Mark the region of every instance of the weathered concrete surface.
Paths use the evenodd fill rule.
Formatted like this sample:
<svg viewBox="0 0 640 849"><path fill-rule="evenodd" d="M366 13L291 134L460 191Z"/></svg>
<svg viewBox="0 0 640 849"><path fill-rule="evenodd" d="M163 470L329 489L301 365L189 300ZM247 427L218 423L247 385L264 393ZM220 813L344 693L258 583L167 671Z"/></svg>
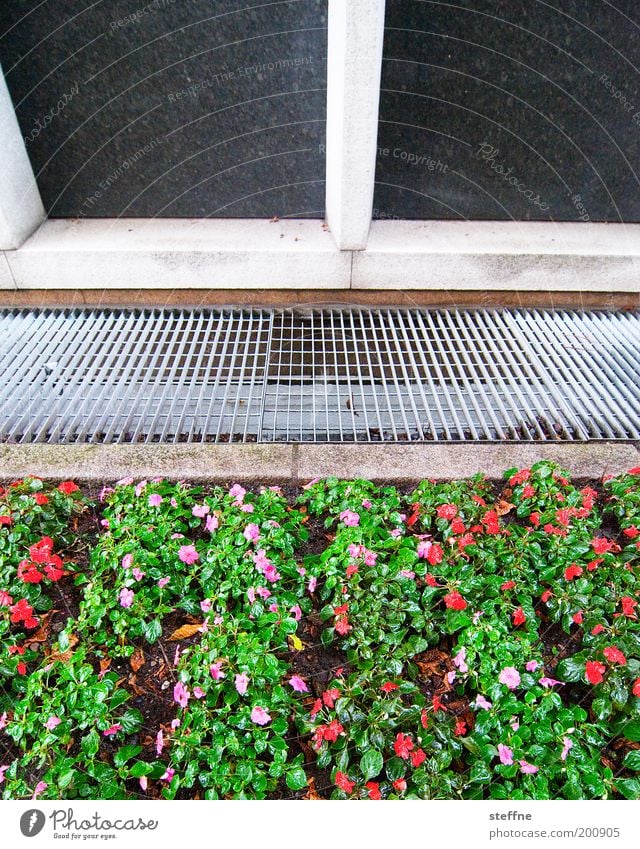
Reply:
<svg viewBox="0 0 640 849"><path fill-rule="evenodd" d="M494 479L501 478L507 468L528 466L540 459L552 460L568 470L576 477L597 479L606 474L617 474L640 464L640 449L631 443L595 443L591 444L489 445L454 444L386 445L312 445L308 444L292 445L251 444L237 445L0 445L0 479L17 478L32 475L53 479L72 479L92 481L112 481L129 475L137 479L160 477L192 480L261 482L304 482L315 477L366 478L389 482L412 481L428 478L442 479L463 478L481 472Z"/></svg>
<svg viewBox="0 0 640 849"><path fill-rule="evenodd" d="M259 444L235 445L164 444L157 445L0 445L0 478L19 478L30 474L45 478L102 481L113 481L129 475L137 479L160 477L194 480L254 480L266 483L290 479L292 467L292 446Z"/></svg>
<svg viewBox="0 0 640 849"><path fill-rule="evenodd" d="M521 444L517 445L438 444L420 445L343 445L337 446L299 445L297 472L300 480L333 475L343 478L358 477L392 481L415 480L430 478L442 479L464 478L481 471L491 478L500 478L507 469L514 467L526 467L540 459L553 460L579 478L597 478L604 474L617 474L640 463L640 452L632 444L614 443L538 445Z"/></svg>

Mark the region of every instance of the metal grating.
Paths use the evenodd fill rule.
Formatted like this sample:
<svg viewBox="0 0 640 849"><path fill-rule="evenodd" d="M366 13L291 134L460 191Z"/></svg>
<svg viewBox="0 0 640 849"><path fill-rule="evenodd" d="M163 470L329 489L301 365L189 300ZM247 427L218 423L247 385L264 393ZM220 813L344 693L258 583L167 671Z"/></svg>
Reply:
<svg viewBox="0 0 640 849"><path fill-rule="evenodd" d="M22 443L214 442L491 441L603 440L640 439L640 314L630 313L504 310L344 309L227 309L181 310L0 310L0 441Z"/></svg>

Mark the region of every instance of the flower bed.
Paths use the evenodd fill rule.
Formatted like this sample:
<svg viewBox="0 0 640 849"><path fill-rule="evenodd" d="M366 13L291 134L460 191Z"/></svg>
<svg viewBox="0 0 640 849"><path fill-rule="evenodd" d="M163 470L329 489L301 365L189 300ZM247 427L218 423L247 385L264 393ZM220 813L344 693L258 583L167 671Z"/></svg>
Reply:
<svg viewBox="0 0 640 849"><path fill-rule="evenodd" d="M592 487L573 485L566 473L543 461L526 470L509 470L501 487L479 477L451 483L424 482L408 493L362 481L317 480L287 498L277 486L247 493L241 486L202 488L164 481L124 481L103 490L95 506L69 481L56 486L34 479L13 483L0 493L0 787L3 798L384 798L567 799L640 798L640 627L637 614L640 535L640 468Z"/></svg>

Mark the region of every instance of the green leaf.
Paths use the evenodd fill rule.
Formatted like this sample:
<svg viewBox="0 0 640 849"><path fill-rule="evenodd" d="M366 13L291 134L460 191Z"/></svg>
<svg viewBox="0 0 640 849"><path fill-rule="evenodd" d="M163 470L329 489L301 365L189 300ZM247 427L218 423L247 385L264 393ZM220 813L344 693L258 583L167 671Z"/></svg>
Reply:
<svg viewBox="0 0 640 849"><path fill-rule="evenodd" d="M640 750L635 750L627 753L622 764L629 769L640 773Z"/></svg>
<svg viewBox="0 0 640 849"><path fill-rule="evenodd" d="M626 798L632 800L636 800L640 799L640 781L636 779L616 779L615 785L619 792Z"/></svg>
<svg viewBox="0 0 640 849"><path fill-rule="evenodd" d="M381 753L374 749L369 749L363 755L360 762L360 767L364 777L365 781L367 781L379 775L383 767L383 757Z"/></svg>
<svg viewBox="0 0 640 849"><path fill-rule="evenodd" d="M480 761L476 761L473 766L470 772L470 780L472 783L485 784L489 784L493 779L492 771L488 768L484 762Z"/></svg>
<svg viewBox="0 0 640 849"><path fill-rule="evenodd" d="M578 661L573 658L566 658L560 662L556 668L556 673L561 680L568 682L576 682L581 681L584 673L585 665L583 661Z"/></svg>
<svg viewBox="0 0 640 849"><path fill-rule="evenodd" d="M307 787L307 777L303 768L298 766L288 771L286 775L286 785L293 791L298 791Z"/></svg>
<svg viewBox="0 0 640 849"><path fill-rule="evenodd" d="M144 636L149 643L155 643L162 633L162 628L160 620L155 619L148 622L144 623L142 628Z"/></svg>
<svg viewBox="0 0 640 849"><path fill-rule="evenodd" d="M127 761L136 756L142 751L142 747L135 745L127 745L122 747L115 753L113 761L115 766L118 768L122 767Z"/></svg>

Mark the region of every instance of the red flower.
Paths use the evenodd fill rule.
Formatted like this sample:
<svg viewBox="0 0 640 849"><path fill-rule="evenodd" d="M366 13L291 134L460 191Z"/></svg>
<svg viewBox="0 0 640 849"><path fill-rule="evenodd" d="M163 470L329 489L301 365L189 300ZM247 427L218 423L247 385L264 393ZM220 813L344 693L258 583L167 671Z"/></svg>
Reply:
<svg viewBox="0 0 640 849"><path fill-rule="evenodd" d="M12 519L10 515L1 515L0 518L0 526L5 525L9 525L12 523Z"/></svg>
<svg viewBox="0 0 640 849"><path fill-rule="evenodd" d="M33 616L33 609L26 599L20 599L17 603L10 607L11 621L15 624L23 622L26 628L35 628L38 624L38 619Z"/></svg>
<svg viewBox="0 0 640 849"><path fill-rule="evenodd" d="M383 692L387 694L399 689L398 685L392 682L386 681L380 688Z"/></svg>
<svg viewBox="0 0 640 849"><path fill-rule="evenodd" d="M338 616L346 614L348 609L348 604L345 603L345 604L338 606L334 608L334 615Z"/></svg>
<svg viewBox="0 0 640 849"><path fill-rule="evenodd" d="M540 522L540 514L536 512L532 512L529 516L529 520L530 524L534 527L538 527Z"/></svg>
<svg viewBox="0 0 640 849"><path fill-rule="evenodd" d="M447 503L438 506L436 511L438 518L444 518L448 520L451 520L455 518L457 514L457 508L455 504L451 503Z"/></svg>
<svg viewBox="0 0 640 849"><path fill-rule="evenodd" d="M462 519L456 516L451 523L451 529L454 534L464 534L466 529L465 525Z"/></svg>
<svg viewBox="0 0 640 849"><path fill-rule="evenodd" d="M350 564L346 569L346 577L349 578L353 575L357 573L359 569L358 565L354 564Z"/></svg>
<svg viewBox="0 0 640 849"><path fill-rule="evenodd" d="M550 523L544 524L543 531L550 535L554 535L563 537L568 535L567 530L562 528L557 528Z"/></svg>
<svg viewBox="0 0 640 849"><path fill-rule="evenodd" d="M567 568L564 573L565 580L569 581L583 574L583 570L579 565L573 564Z"/></svg>
<svg viewBox="0 0 640 849"><path fill-rule="evenodd" d="M421 724L424 729L426 729L428 725L428 714L426 709L422 709L421 714Z"/></svg>
<svg viewBox="0 0 640 849"><path fill-rule="evenodd" d="M481 520L488 534L496 534L500 533L500 526L498 517L496 511L490 510L485 513Z"/></svg>
<svg viewBox="0 0 640 849"><path fill-rule="evenodd" d="M579 611L572 615L572 620L574 623L579 625L583 623L583 615L582 611Z"/></svg>
<svg viewBox="0 0 640 849"><path fill-rule="evenodd" d="M541 602L546 603L553 594L551 590L547 589L548 590L545 590L541 596Z"/></svg>
<svg viewBox="0 0 640 849"><path fill-rule="evenodd" d="M27 671L27 667L25 663L21 661L17 664L17 670L18 674L23 675L25 675Z"/></svg>
<svg viewBox="0 0 640 849"><path fill-rule="evenodd" d="M591 572L591 571L595 571L596 568L603 562L603 558L598 558L589 562L587 565L587 570Z"/></svg>
<svg viewBox="0 0 640 849"><path fill-rule="evenodd" d="M438 586L437 582L435 578L432 574L428 573L425 577L425 581L428 586L432 587L436 587Z"/></svg>
<svg viewBox="0 0 640 849"><path fill-rule="evenodd" d="M464 736L467 732L466 722L462 719L458 719L455 725L454 732L455 736Z"/></svg>
<svg viewBox="0 0 640 849"><path fill-rule="evenodd" d="M400 757L405 760L409 759L411 751L414 749L414 744L410 736L399 732L394 742L394 752Z"/></svg>
<svg viewBox="0 0 640 849"><path fill-rule="evenodd" d="M624 654L615 646L605 647L603 653L606 659L611 663L618 664L623 666L626 665L626 658Z"/></svg>
<svg viewBox="0 0 640 849"><path fill-rule="evenodd" d="M337 787L345 792L345 793L350 794L352 793L356 782L349 779L347 775L339 771L336 773L334 782Z"/></svg>
<svg viewBox="0 0 640 849"><path fill-rule="evenodd" d="M459 611L463 610L467 607L467 603L460 593L457 591L453 591L444 596L444 601L447 608Z"/></svg>
<svg viewBox="0 0 640 849"><path fill-rule="evenodd" d="M17 573L17 577L25 583L39 584L43 579L43 575L35 566L35 565L26 560L22 560L18 566Z"/></svg>
<svg viewBox="0 0 640 849"><path fill-rule="evenodd" d="M529 469L522 469L511 477L509 480L509 486L515 486L521 484L530 479L530 475L531 473Z"/></svg>
<svg viewBox="0 0 640 849"><path fill-rule="evenodd" d="M34 496L37 505L43 506L49 503L47 496L42 493L36 493Z"/></svg>
<svg viewBox="0 0 640 849"><path fill-rule="evenodd" d="M635 680L635 681L632 688L632 694L636 697L640 698L640 678L639 678Z"/></svg>
<svg viewBox="0 0 640 849"><path fill-rule="evenodd" d="M516 586L516 582L514 581L508 581L502 584L500 589L503 591L507 591L515 588Z"/></svg>
<svg viewBox="0 0 640 849"><path fill-rule="evenodd" d="M591 634L595 636L601 633L605 630L604 626L602 624L598 624L592 629Z"/></svg>
<svg viewBox="0 0 640 849"><path fill-rule="evenodd" d="M523 487L522 494L522 498L525 499L532 498L535 494L535 490L533 486L528 484Z"/></svg>
<svg viewBox="0 0 640 849"><path fill-rule="evenodd" d="M352 626L350 625L346 616L341 616L336 619L334 627L337 633L344 636L352 630Z"/></svg>
<svg viewBox="0 0 640 849"><path fill-rule="evenodd" d="M322 697L323 702L325 706L331 709L334 707L335 701L339 698L341 694L340 690L336 688L332 688L323 692Z"/></svg>
<svg viewBox="0 0 640 849"><path fill-rule="evenodd" d="M420 748L411 753L411 762L413 767L416 768L420 766L426 759L426 753Z"/></svg>
<svg viewBox="0 0 640 849"><path fill-rule="evenodd" d="M610 551L614 552L620 550L618 546L612 541L604 537L599 537L592 539L592 546L597 555L606 553Z"/></svg>
<svg viewBox="0 0 640 849"><path fill-rule="evenodd" d="M640 530L636 526L633 526L623 529L623 534L627 536L628 538L633 539L640 535ZM4 517L0 517L0 524L2 519Z"/></svg>
<svg viewBox="0 0 640 849"><path fill-rule="evenodd" d="M343 733L344 729L342 725L338 721L334 719L325 727L324 734L324 739L330 742L335 742L340 734Z"/></svg>
<svg viewBox="0 0 640 849"><path fill-rule="evenodd" d="M0 591L0 606L8 606L13 604L13 598L5 591Z"/></svg>
<svg viewBox="0 0 640 849"><path fill-rule="evenodd" d="M407 783L405 779L400 778L393 781L393 785L392 785L397 792L402 793L406 791L407 787Z"/></svg>
<svg viewBox="0 0 640 849"><path fill-rule="evenodd" d="M55 563L45 564L44 569L45 573L48 579L55 582L61 579L64 575L64 571Z"/></svg>
<svg viewBox="0 0 640 849"><path fill-rule="evenodd" d="M513 625L517 627L522 624L526 621L526 616L521 606L513 612L512 617Z"/></svg>
<svg viewBox="0 0 640 849"><path fill-rule="evenodd" d="M310 713L310 719L314 719L318 713L322 710L322 700L317 698L314 702L312 709Z"/></svg>
<svg viewBox="0 0 640 849"><path fill-rule="evenodd" d="M365 785L368 791L368 795L369 799L374 800L381 800L382 796L380 790L380 786L377 782L369 781Z"/></svg>
<svg viewBox="0 0 640 849"><path fill-rule="evenodd" d="M72 481L66 481L59 483L58 490L64 494L69 495L76 491L80 488Z"/></svg>
<svg viewBox="0 0 640 849"><path fill-rule="evenodd" d="M8 646L8 652L10 656L17 654L21 656L24 655L26 650L24 646L14 645Z"/></svg>
<svg viewBox="0 0 640 849"><path fill-rule="evenodd" d="M446 707L442 703L440 699L436 694L432 698L432 705L434 713L436 713L440 710L446 711Z"/></svg>
<svg viewBox="0 0 640 849"><path fill-rule="evenodd" d="M54 544L52 539L48 536L44 536L36 543L29 547L29 553L32 561L36 563L41 564L48 562L52 555Z"/></svg>
<svg viewBox="0 0 640 849"><path fill-rule="evenodd" d="M472 495L470 499L481 506L486 507L486 501L481 497L477 495Z"/></svg>
<svg viewBox="0 0 640 849"><path fill-rule="evenodd" d="M457 542L459 550L464 550L468 546L473 545L475 541L473 535L470 533L466 533L458 538Z"/></svg>
<svg viewBox="0 0 640 849"><path fill-rule="evenodd" d="M593 685L596 685L602 682L604 672L606 671L606 667L601 663L597 661L587 661L585 667L585 672L588 682Z"/></svg>
<svg viewBox="0 0 640 849"><path fill-rule="evenodd" d="M626 596L621 598L622 609L623 615L628 617L635 618L635 608L637 605L637 601L631 597Z"/></svg>
<svg viewBox="0 0 640 849"><path fill-rule="evenodd" d="M629 469L628 474L635 475L640 475L640 467L636 467Z"/></svg>

